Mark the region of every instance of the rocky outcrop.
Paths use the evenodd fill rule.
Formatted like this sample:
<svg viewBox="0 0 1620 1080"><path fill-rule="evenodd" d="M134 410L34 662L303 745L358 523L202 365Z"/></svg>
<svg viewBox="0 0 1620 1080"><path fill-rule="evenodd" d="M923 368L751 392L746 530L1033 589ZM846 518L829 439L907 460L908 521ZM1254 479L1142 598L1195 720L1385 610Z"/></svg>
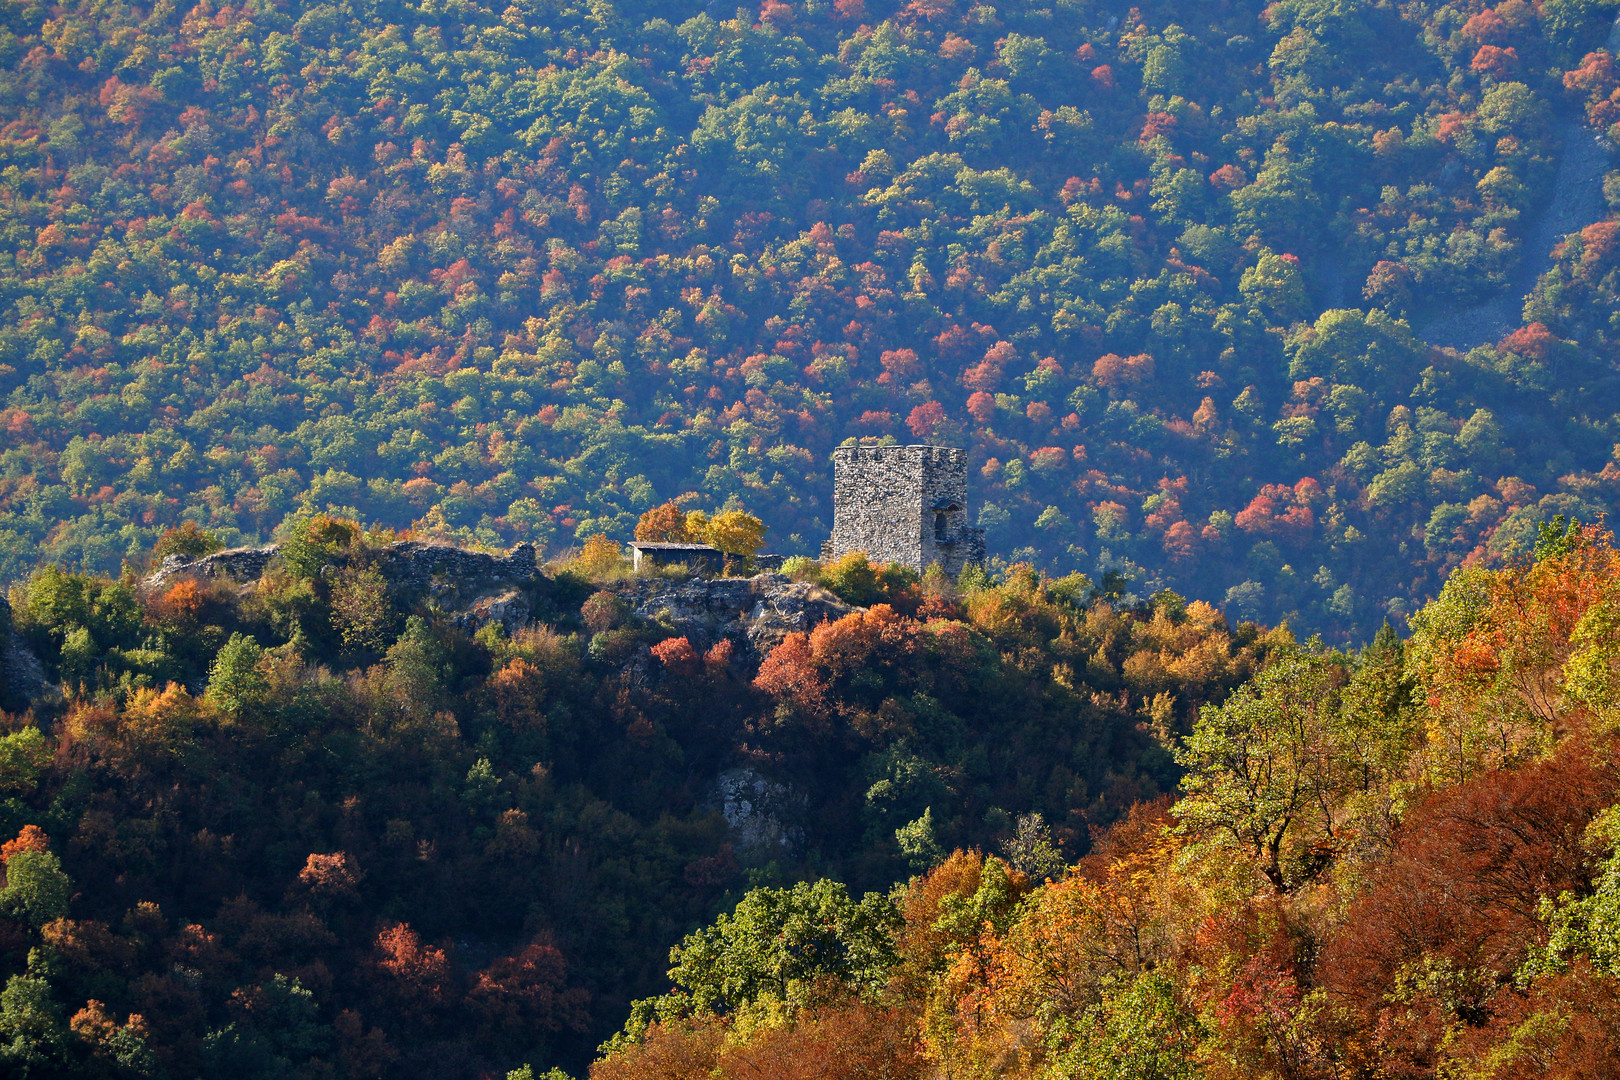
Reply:
<svg viewBox="0 0 1620 1080"><path fill-rule="evenodd" d="M745 767L731 769L721 773L716 779L713 791L713 804L726 820L738 853L747 856L779 856L789 854L804 841L802 828L785 823L784 819L802 815L805 801L785 785L771 780L754 770Z"/></svg>
<svg viewBox="0 0 1620 1080"><path fill-rule="evenodd" d="M424 597L468 634L497 622L511 635L535 620L568 622L577 612L581 584L566 577L550 579L541 572L533 545L522 543L503 555L420 541L401 541L371 552L370 559L398 600L412 605ZM626 601L636 616L663 624L704 652L722 640L733 642L737 663L756 663L792 632L805 632L857 610L823 588L773 572L746 578L632 578L607 586ZM269 569L281 548L271 545L230 549L201 557L169 556L142 583L146 590L160 590L189 577L253 583ZM39 660L12 628L10 603L0 594L0 708L17 713L56 695ZM645 645L642 659L651 659Z"/></svg>
<svg viewBox="0 0 1620 1080"><path fill-rule="evenodd" d="M42 664L12 627L12 608L4 596L0 596L0 709L21 713L44 694L46 686L45 672Z"/></svg>
<svg viewBox="0 0 1620 1080"><path fill-rule="evenodd" d="M839 618L855 610L828 591L810 583L795 582L781 574L763 574L750 578L693 579L682 581L639 579L627 581L616 589L638 616L668 624L702 652L722 640L730 640L754 657L763 656L790 633L808 631L823 622Z"/></svg>
<svg viewBox="0 0 1620 1080"><path fill-rule="evenodd" d="M533 606L527 595L516 589L508 589L499 593L480 597L467 606L465 610L453 616L451 622L471 635L488 624L499 623L509 636L528 623L533 615Z"/></svg>

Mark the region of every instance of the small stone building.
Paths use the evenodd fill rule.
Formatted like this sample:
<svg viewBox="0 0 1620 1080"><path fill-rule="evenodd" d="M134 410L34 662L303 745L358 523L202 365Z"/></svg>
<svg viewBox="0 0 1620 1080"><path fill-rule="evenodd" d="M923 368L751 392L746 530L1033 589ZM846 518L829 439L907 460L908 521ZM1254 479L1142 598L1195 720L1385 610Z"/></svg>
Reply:
<svg viewBox="0 0 1620 1080"><path fill-rule="evenodd" d="M724 553L706 544L692 543L631 541L629 545L631 549L633 569L639 571L644 567L652 567L682 564L692 571L698 573L720 574L724 565Z"/></svg>
<svg viewBox="0 0 1620 1080"><path fill-rule="evenodd" d="M834 451L834 521L831 540L823 547L823 557L834 559L857 550L876 561L900 563L921 571L936 562L953 579L965 566L982 564L985 554L983 530L971 525L967 509L966 450L928 445L902 446L844 446Z"/></svg>

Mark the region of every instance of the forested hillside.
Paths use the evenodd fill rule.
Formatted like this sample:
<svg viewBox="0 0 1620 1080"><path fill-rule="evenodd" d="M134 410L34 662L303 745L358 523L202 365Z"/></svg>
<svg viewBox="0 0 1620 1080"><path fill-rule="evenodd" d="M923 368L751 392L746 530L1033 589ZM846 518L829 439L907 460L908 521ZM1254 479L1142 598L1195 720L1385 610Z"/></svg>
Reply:
<svg viewBox="0 0 1620 1080"><path fill-rule="evenodd" d="M443 585L391 586L379 569L388 537L319 517L300 524L262 578L244 583L183 575L154 586L45 569L12 594L11 625L64 690L0 718L0 1075L23 1078L482 1080L527 1063L583 1070L598 1044L623 1025L633 1000L664 992L669 946L736 903L744 891L826 876L883 891L959 847L1014 846L1053 871L1087 847L1092 829L1175 787L1174 744L1204 703L1220 700L1290 639L1164 593L1150 606L1122 608L1075 578L1045 581L1028 571L966 587L848 559L816 573L857 610L782 641L762 659L734 638L695 642L663 613L636 615L614 552L537 575L520 587L535 620L509 632L498 621L479 624Z"/></svg>
<svg viewBox="0 0 1620 1080"><path fill-rule="evenodd" d="M12 594L11 625L64 690L0 721L0 1072L24 1078L533 1080L559 1067L590 1080L909 1080L943 1076L1043 1080L1511 1080L1598 1080L1620 1072L1620 555L1597 527L1542 527L1531 559L1455 572L1403 642L1387 627L1356 654L1241 623L1168 592L1127 607L1078 578L947 581L850 559L798 570L857 607L755 654L736 638L694 643L667 610L637 614L624 597L640 585L606 544L521 585L534 620L513 631L471 618L445 582L397 587L380 571L390 537L322 517L300 524L262 576L248 583L181 575L152 586L45 569Z"/></svg>
<svg viewBox="0 0 1620 1080"><path fill-rule="evenodd" d="M1206 705L1176 754L1186 772L1178 801L1145 802L1101 834L1077 865L1055 873L1025 846L959 850L892 892L855 899L835 882L751 891L731 913L685 938L672 954L674 991L639 1005L590 1080L1005 1077L1009 1080L1509 1080L1526 1076L1589 1080L1620 1075L1620 652L1620 556L1596 530L1546 531L1535 559L1500 572L1461 570L1417 617L1405 647L1384 633L1356 658L1311 647L1280 646L1257 676L1219 705Z"/></svg>
<svg viewBox="0 0 1620 1080"><path fill-rule="evenodd" d="M737 500L766 519L777 551L813 552L830 525L829 449L857 435L968 445L976 511L995 554L1055 572L1124 573L1138 597L1168 585L1234 612L1359 642L1416 609L1453 568L1529 545L1536 521L1559 511L1592 520L1617 498L1616 223L1595 221L1562 243L1514 332L1465 353L1428 347L1422 327L1499 292L1519 271L1562 153L1557 118L1584 109L1595 135L1620 118L1604 0L1402 5L1332 0L1091 4L768 0L756 10L664 2L197 3L5 2L0 40L0 576L16 580L42 561L111 574L183 519L233 540L269 537L292 513L331 510L375 524L497 545L527 539L559 550L599 531L625 540L639 511L692 491L706 506Z"/></svg>

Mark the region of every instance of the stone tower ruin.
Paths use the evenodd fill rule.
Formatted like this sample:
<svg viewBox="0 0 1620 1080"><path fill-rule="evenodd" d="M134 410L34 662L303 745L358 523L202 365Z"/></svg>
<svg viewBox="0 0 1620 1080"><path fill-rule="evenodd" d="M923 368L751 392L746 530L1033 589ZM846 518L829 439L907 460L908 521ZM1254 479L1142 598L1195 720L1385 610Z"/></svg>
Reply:
<svg viewBox="0 0 1620 1080"><path fill-rule="evenodd" d="M967 511L966 450L928 445L903 446L843 446L834 451L834 521L831 539L823 548L823 557L835 559L856 550L876 561L901 563L920 571L937 562L952 579L966 566L983 563L985 552L983 530L972 526Z"/></svg>

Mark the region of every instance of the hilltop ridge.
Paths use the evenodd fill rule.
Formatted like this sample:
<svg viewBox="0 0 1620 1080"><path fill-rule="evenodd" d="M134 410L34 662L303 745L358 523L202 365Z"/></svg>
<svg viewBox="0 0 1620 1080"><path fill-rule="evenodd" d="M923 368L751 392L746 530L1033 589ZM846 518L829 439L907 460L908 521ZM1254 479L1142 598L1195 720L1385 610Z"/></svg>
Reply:
<svg viewBox="0 0 1620 1080"><path fill-rule="evenodd" d="M721 640L732 641L755 663L791 632L805 632L857 609L810 582L796 582L776 571L741 577L657 574L604 581L603 589L625 597L635 615L663 622L705 652ZM509 632L519 632L534 617L534 604L526 592L546 583L533 544L519 543L503 556L442 542L399 540L368 553L366 561L391 588L408 595L428 593L458 626L472 632L493 621ZM200 556L169 555L140 582L143 590L162 590L190 576L253 583L270 567L282 546L274 545L227 549Z"/></svg>

